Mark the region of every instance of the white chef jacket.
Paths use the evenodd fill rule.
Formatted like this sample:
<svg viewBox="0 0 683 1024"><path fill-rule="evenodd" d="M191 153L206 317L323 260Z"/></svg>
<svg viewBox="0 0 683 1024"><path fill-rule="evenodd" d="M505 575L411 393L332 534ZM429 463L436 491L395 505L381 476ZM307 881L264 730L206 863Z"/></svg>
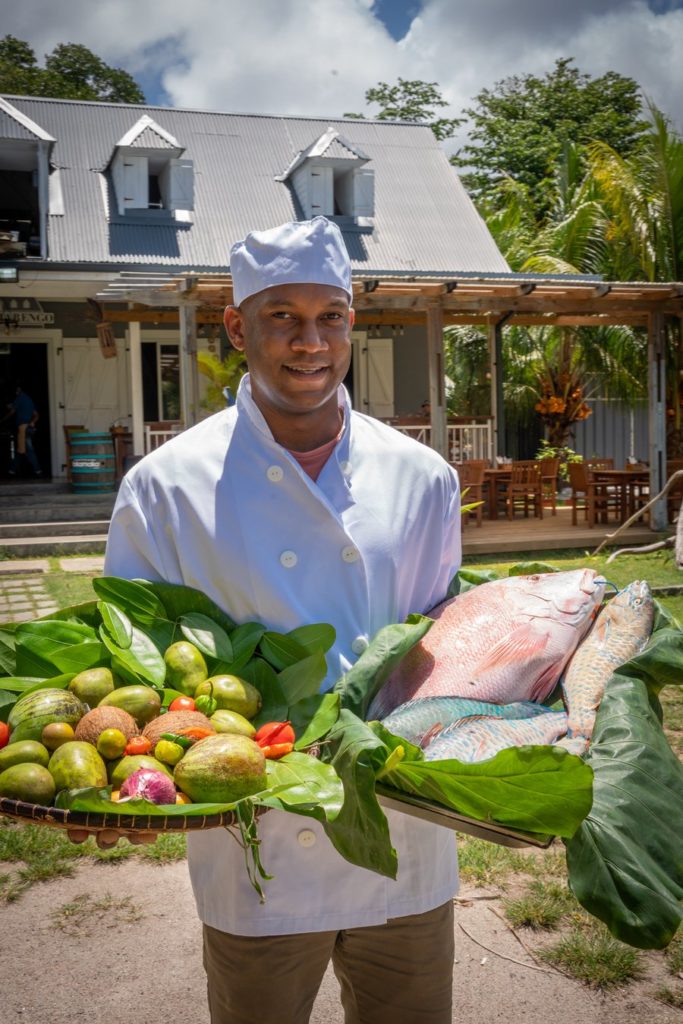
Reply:
<svg viewBox="0 0 683 1024"><path fill-rule="evenodd" d="M275 439L252 398L248 376L240 384L236 404L185 431L140 461L123 478L110 526L105 565L106 574L186 584L206 593L237 622L256 621L283 633L306 623L329 622L336 630L336 642L327 655L328 673L322 689L328 689L350 668L379 628L430 608L444 598L448 583L460 565L460 500L457 475L437 453L372 418L351 411L345 388L338 389L345 427L335 449L315 483ZM273 880L265 884L266 902L261 904L246 875L244 853L226 829L213 829L188 835L188 861L198 913L204 924L233 934L266 935L342 929L383 923L389 918L426 912L451 898L457 888L456 840L450 831L397 812L388 812L392 841L399 855L396 881L349 863L336 852L317 821L272 809L260 819L261 859Z"/></svg>

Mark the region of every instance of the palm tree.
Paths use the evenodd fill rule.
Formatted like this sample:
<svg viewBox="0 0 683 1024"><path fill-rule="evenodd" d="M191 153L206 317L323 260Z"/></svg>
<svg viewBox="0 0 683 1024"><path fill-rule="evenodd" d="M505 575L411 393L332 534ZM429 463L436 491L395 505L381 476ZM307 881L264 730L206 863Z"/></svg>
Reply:
<svg viewBox="0 0 683 1024"><path fill-rule="evenodd" d="M673 129L669 121L654 105L650 104L652 128L643 140L640 149L628 158L622 158L605 144L595 142L589 149L589 172L596 184L607 219L607 235L614 258L614 276L620 279L679 282L683 273L683 139ZM683 369L683 356L680 321L670 318L667 328L668 353L667 396L671 419L667 449L670 456L683 455L683 437L680 382Z"/></svg>

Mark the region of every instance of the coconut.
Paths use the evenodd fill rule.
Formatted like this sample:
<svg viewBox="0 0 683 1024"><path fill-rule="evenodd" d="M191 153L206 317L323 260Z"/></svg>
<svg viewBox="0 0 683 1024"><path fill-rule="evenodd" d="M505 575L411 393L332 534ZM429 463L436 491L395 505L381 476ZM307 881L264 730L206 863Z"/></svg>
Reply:
<svg viewBox="0 0 683 1024"><path fill-rule="evenodd" d="M176 733L183 729L195 727L208 729L215 734L215 730L209 718L199 711L187 711L180 710L163 714L149 722L143 729L143 735L151 740L153 750L163 733Z"/></svg>
<svg viewBox="0 0 683 1024"><path fill-rule="evenodd" d="M80 720L75 730L75 739L96 745L100 735L105 729L114 728L120 730L128 740L139 734L139 729L135 720L129 713L120 708L109 706L101 706L93 709L85 714Z"/></svg>

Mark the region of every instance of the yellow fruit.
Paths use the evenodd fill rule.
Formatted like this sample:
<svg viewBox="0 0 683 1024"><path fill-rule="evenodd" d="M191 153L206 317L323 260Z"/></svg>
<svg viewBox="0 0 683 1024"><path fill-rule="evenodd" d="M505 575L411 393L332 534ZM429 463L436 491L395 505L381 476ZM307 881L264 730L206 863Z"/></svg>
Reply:
<svg viewBox="0 0 683 1024"><path fill-rule="evenodd" d="M181 760L185 751L181 745L170 740L161 739L157 743L154 749L154 756L160 761L166 764L174 766Z"/></svg>
<svg viewBox="0 0 683 1024"><path fill-rule="evenodd" d="M73 727L69 724L65 722L54 722L45 726L42 731L41 738L42 744L50 750L53 751L63 744L73 740L75 735Z"/></svg>
<svg viewBox="0 0 683 1024"><path fill-rule="evenodd" d="M181 792L177 792L176 797L176 804L179 805L191 804L192 802L190 798L185 794Z"/></svg>
<svg viewBox="0 0 683 1024"><path fill-rule="evenodd" d="M123 732L116 728L107 728L98 736L96 747L101 756L108 760L114 760L122 755L128 742L127 738Z"/></svg>

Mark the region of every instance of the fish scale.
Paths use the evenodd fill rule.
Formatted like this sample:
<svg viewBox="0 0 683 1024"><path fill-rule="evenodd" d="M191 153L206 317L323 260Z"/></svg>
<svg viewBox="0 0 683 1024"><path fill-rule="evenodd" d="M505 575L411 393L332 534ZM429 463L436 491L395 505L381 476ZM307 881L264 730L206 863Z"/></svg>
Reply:
<svg viewBox="0 0 683 1024"><path fill-rule="evenodd" d="M518 702L507 705L499 705L488 702L471 700L466 698L436 696L413 699L397 707L381 724L391 732L420 747L427 736L432 734L435 729L442 730L453 723L473 716L510 719L519 719L537 716L547 710L543 705L531 702Z"/></svg>
<svg viewBox="0 0 683 1024"><path fill-rule="evenodd" d="M371 704L368 718L381 720L400 704L417 697L455 696L503 705L521 701L543 702L554 689L569 658L588 629L604 592L604 580L598 580L596 570L582 569L563 572L510 577L485 583L439 605L428 613L435 621L425 636L401 660Z"/></svg>
<svg viewBox="0 0 683 1024"><path fill-rule="evenodd" d="M567 714L563 711L555 711L544 709L543 713L532 718L514 720L483 718L457 722L443 730L430 742L425 751L425 759L429 761L455 759L465 762L476 762L488 759L503 749L526 745L551 745L567 733Z"/></svg>
<svg viewBox="0 0 683 1024"><path fill-rule="evenodd" d="M604 694L607 682L616 669L636 655L646 644L652 630L654 615L654 602L647 582L635 580L616 595L599 614L592 629L569 663L562 682L563 694L568 713L568 733L570 737L580 736L590 740L598 707Z"/></svg>

